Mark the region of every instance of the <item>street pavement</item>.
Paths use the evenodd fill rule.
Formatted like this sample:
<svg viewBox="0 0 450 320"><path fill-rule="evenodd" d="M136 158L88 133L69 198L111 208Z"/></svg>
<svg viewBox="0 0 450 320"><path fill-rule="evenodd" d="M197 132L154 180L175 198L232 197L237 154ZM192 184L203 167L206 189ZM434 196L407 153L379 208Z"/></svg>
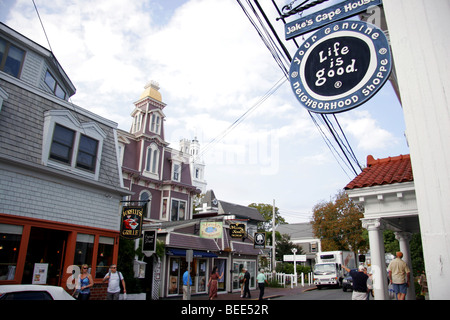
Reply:
<svg viewBox="0 0 450 320"><path fill-rule="evenodd" d="M300 285L292 287L288 286L285 288L279 288L265 287L264 300L268 300L280 297L284 297L292 295L297 295L303 292L316 289L316 285L306 285L303 287ZM218 297L214 300L240 300L245 301L258 300L259 296L259 289L251 290L251 298L240 298L240 292L232 293L218 293ZM191 300L208 300L210 296L206 295L192 295Z"/></svg>

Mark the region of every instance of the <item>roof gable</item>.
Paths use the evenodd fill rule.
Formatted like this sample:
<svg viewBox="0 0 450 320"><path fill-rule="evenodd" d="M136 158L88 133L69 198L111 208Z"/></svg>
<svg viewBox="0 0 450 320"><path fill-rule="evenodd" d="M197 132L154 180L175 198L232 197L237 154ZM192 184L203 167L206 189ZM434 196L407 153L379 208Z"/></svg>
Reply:
<svg viewBox="0 0 450 320"><path fill-rule="evenodd" d="M367 158L367 167L354 179L345 187L346 190L351 189L398 183L414 181L411 162L409 153L408 155L402 155L395 157L391 157L375 160L370 154Z"/></svg>
<svg viewBox="0 0 450 320"><path fill-rule="evenodd" d="M290 236L291 240L308 239L314 238L312 227L312 225L310 222L308 222L304 223L284 224L278 225L276 231L280 232L280 234L286 234Z"/></svg>
<svg viewBox="0 0 450 320"><path fill-rule="evenodd" d="M265 220L256 208L248 207L240 205L227 202L220 200L219 203L221 210L218 212L221 214L230 214L240 218L248 218L252 220L259 221L265 221Z"/></svg>

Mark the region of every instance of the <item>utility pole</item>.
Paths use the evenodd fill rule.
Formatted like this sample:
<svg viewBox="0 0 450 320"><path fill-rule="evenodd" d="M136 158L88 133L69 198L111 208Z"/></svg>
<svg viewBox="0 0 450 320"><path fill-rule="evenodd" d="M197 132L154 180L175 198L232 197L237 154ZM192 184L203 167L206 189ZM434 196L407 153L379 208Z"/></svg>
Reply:
<svg viewBox="0 0 450 320"><path fill-rule="evenodd" d="M272 271L274 275L276 272L276 268L275 261L276 263L275 250L275 198L273 201L273 209L272 228Z"/></svg>

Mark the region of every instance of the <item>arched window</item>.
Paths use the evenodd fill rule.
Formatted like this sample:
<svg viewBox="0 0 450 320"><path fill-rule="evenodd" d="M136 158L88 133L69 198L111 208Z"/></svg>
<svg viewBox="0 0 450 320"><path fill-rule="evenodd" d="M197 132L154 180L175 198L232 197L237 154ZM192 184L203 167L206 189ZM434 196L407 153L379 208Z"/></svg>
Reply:
<svg viewBox="0 0 450 320"><path fill-rule="evenodd" d="M161 116L159 114L153 113L151 117L150 126L150 131L157 134L160 134L161 125L160 124L161 120Z"/></svg>
<svg viewBox="0 0 450 320"><path fill-rule="evenodd" d="M140 112L139 112L135 115L133 123L133 128L132 132L135 133L141 130L143 114Z"/></svg>
<svg viewBox="0 0 450 320"><path fill-rule="evenodd" d="M158 173L159 161L159 150L156 144L151 144L147 149L146 160L145 167L145 171L150 172L156 174Z"/></svg>
<svg viewBox="0 0 450 320"><path fill-rule="evenodd" d="M147 191L142 191L140 195L139 200L142 201L141 204L142 205L146 206L146 209L144 213L144 218L150 219L151 207L151 194Z"/></svg>

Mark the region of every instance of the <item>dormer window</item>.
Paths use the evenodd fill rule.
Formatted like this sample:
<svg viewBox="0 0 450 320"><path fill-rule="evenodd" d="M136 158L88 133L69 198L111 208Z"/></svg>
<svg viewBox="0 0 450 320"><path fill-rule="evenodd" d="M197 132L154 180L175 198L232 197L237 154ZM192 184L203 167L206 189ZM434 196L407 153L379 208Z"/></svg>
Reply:
<svg viewBox="0 0 450 320"><path fill-rule="evenodd" d="M75 135L75 131L67 128L58 124L55 124L51 146L50 151L50 158L59 161L69 164L71 163L74 139Z"/></svg>
<svg viewBox="0 0 450 320"><path fill-rule="evenodd" d="M76 131L69 129L59 124L55 123L49 158L55 160L62 162L74 167L87 170L93 172L95 171L96 165L98 145L98 141L83 134L78 134L78 140L76 139L77 133ZM76 158L75 156L73 150L77 147Z"/></svg>
<svg viewBox="0 0 450 320"><path fill-rule="evenodd" d="M0 70L15 77L19 78L25 54L25 51L13 45L0 37Z"/></svg>
<svg viewBox="0 0 450 320"><path fill-rule="evenodd" d="M174 162L172 166L172 180L175 181L180 182L181 178L181 164L179 163Z"/></svg>
<svg viewBox="0 0 450 320"><path fill-rule="evenodd" d="M84 169L90 171L95 171L97 156L98 145L98 141L83 134L81 134L80 137L77 158L76 163L76 167Z"/></svg>
<svg viewBox="0 0 450 320"><path fill-rule="evenodd" d="M42 162L44 165L92 179L97 180L99 176L103 142L106 137L106 135L96 123L90 122L86 122L80 123L77 118L73 116L71 112L63 110L51 110L45 112L44 117L43 147L42 152Z"/></svg>
<svg viewBox="0 0 450 320"><path fill-rule="evenodd" d="M135 115L133 123L133 132L135 133L141 130L143 114L140 112L139 112Z"/></svg>
<svg viewBox="0 0 450 320"><path fill-rule="evenodd" d="M151 144L147 149L146 161L145 166L145 171L155 174L159 173L158 172L159 162L159 150L156 144Z"/></svg>
<svg viewBox="0 0 450 320"><path fill-rule="evenodd" d="M161 118L159 114L153 113L151 117L150 130L152 132L156 134L160 134L160 127Z"/></svg>
<svg viewBox="0 0 450 320"><path fill-rule="evenodd" d="M144 205L146 210L144 213L144 218L149 219L150 219L151 207L151 195L148 191L144 191L140 194L139 199L141 201L141 205Z"/></svg>
<svg viewBox="0 0 450 320"><path fill-rule="evenodd" d="M53 75L47 70L46 73L45 78L45 82L52 92L58 97L62 99L65 99L66 95L62 88Z"/></svg>

